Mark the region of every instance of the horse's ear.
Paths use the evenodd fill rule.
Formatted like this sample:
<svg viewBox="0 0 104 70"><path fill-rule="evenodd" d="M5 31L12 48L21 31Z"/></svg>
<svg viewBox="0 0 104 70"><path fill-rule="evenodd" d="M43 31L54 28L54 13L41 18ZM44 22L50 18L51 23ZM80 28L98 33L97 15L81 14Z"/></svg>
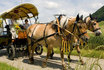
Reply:
<svg viewBox="0 0 104 70"><path fill-rule="evenodd" d="M79 20L79 13L76 18L77 23Z"/></svg>
<svg viewBox="0 0 104 70"><path fill-rule="evenodd" d="M83 15L81 15L80 19L83 20Z"/></svg>
<svg viewBox="0 0 104 70"><path fill-rule="evenodd" d="M93 19L91 14L90 13L89 15L91 19L92 21Z"/></svg>

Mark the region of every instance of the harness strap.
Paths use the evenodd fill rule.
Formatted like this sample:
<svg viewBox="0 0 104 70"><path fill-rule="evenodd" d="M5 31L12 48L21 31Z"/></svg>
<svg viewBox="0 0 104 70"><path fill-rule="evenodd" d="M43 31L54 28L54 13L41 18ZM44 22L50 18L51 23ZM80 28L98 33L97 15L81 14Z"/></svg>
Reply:
<svg viewBox="0 0 104 70"><path fill-rule="evenodd" d="M46 28L48 24L46 24L43 35L46 46L47 47L48 47L47 40L46 42L45 34Z"/></svg>
<svg viewBox="0 0 104 70"><path fill-rule="evenodd" d="M75 23L74 24L72 32L73 33L77 22Z"/></svg>
<svg viewBox="0 0 104 70"><path fill-rule="evenodd" d="M45 38L46 38L59 34L57 33L57 32L50 35L43 37L37 40L33 38L32 41L34 40L34 43L36 43L44 39ZM28 46L31 45L30 43ZM31 38L30 36L29 38Z"/></svg>
<svg viewBox="0 0 104 70"><path fill-rule="evenodd" d="M68 39L67 41L64 37L60 38L62 39L62 44L61 51L66 52L70 52L70 45Z"/></svg>
<svg viewBox="0 0 104 70"><path fill-rule="evenodd" d="M56 25L63 30L64 30L70 34L74 36L76 36L74 34L66 29L62 28L60 25L54 24Z"/></svg>
<svg viewBox="0 0 104 70"><path fill-rule="evenodd" d="M32 39L33 35L33 34L37 26L37 24L34 29L30 38L31 38L31 46L33 46L34 42L33 41L33 37Z"/></svg>
<svg viewBox="0 0 104 70"><path fill-rule="evenodd" d="M60 30L59 25L60 27L60 23L57 17L56 19L58 26L58 32L60 35Z"/></svg>
<svg viewBox="0 0 104 70"><path fill-rule="evenodd" d="M32 33L31 37L33 37L33 34L37 26L38 25L36 25Z"/></svg>
<svg viewBox="0 0 104 70"><path fill-rule="evenodd" d="M57 24L56 25L58 26L58 34L61 35L61 39L63 40L61 42L63 43L61 45L63 46L61 47L61 51L66 52L69 50L70 53L70 47L68 46L68 40L66 40L64 37L67 37L60 34L63 34L62 31L60 31L61 29L65 30L66 32L68 32L68 33L72 33L65 29L64 25L65 26L67 20L67 18L63 25L64 28L61 27L60 25L60 20L58 20L58 18L56 18ZM61 19L61 18L60 19Z"/></svg>
<svg viewBox="0 0 104 70"><path fill-rule="evenodd" d="M77 35L80 37L85 34L87 33L87 31L85 32L81 33L83 34Z"/></svg>

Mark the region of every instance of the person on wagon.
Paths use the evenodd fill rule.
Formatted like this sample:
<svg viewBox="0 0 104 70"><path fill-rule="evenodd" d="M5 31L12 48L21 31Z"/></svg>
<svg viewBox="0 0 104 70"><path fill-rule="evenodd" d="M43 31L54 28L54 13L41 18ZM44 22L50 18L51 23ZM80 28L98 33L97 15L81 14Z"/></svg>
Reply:
<svg viewBox="0 0 104 70"><path fill-rule="evenodd" d="M25 30L26 29L30 26L29 25L28 20L26 18L25 20L25 24L23 24Z"/></svg>

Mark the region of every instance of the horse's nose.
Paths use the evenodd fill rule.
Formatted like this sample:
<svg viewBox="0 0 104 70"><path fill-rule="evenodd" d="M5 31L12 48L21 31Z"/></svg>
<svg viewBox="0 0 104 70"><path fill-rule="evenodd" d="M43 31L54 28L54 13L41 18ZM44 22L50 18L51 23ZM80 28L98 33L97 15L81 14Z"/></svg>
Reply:
<svg viewBox="0 0 104 70"><path fill-rule="evenodd" d="M98 30L94 32L96 36L98 36L102 34L101 30Z"/></svg>
<svg viewBox="0 0 104 70"><path fill-rule="evenodd" d="M101 32L96 32L95 36L96 35L97 36L101 35Z"/></svg>

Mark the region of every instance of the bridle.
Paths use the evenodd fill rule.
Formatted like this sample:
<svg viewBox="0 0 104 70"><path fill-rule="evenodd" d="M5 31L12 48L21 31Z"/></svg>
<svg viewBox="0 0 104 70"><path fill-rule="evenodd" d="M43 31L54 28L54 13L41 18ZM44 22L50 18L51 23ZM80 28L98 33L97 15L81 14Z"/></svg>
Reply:
<svg viewBox="0 0 104 70"><path fill-rule="evenodd" d="M97 32L95 31L102 29L100 28L95 28L97 29L93 30L93 32Z"/></svg>
<svg viewBox="0 0 104 70"><path fill-rule="evenodd" d="M79 22L75 21L74 24L72 32L73 34L76 26L77 27L79 35L78 36L79 38L83 35L87 33L87 31L86 31L82 33L81 33L77 24Z"/></svg>
<svg viewBox="0 0 104 70"><path fill-rule="evenodd" d="M91 28L92 26L93 29L93 32L97 32L95 31L102 29L100 27L95 29L93 28L92 25L93 27L94 25L93 24L91 25L91 19L89 23L89 25L87 22L86 24L88 24L88 30L90 30L90 26Z"/></svg>

